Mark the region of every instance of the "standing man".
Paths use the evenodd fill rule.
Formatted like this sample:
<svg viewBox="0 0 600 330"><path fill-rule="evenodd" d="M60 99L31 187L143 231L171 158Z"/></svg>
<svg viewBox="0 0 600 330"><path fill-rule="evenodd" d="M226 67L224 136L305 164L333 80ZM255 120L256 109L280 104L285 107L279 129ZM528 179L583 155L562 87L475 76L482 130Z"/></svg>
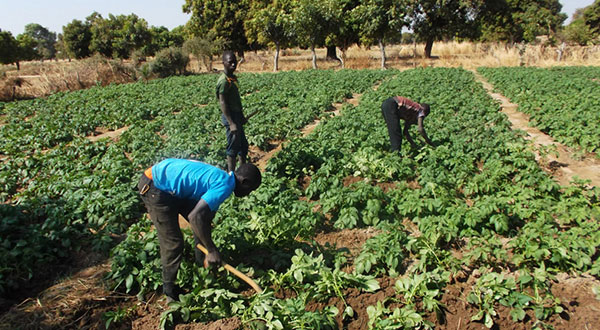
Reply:
<svg viewBox="0 0 600 330"><path fill-rule="evenodd" d="M178 222L179 213L190 223L194 236L195 244L201 243L208 251L204 264L209 267L221 264L221 256L211 237L211 224L216 212L223 201L229 197L232 192L238 197L246 196L259 187L261 180L261 174L258 168L252 164L243 164L234 172L227 173L219 168L198 161L181 159L166 159L149 168L142 174L138 186L139 192L158 234L161 258L163 285L163 290L167 297L168 302L175 300L184 292L175 283L183 254L184 240ZM196 263L203 259L201 252L195 247Z"/></svg>
<svg viewBox="0 0 600 330"><path fill-rule="evenodd" d="M237 78L233 73L236 69L237 61L235 54L231 51L225 51L222 56L224 72L218 80L216 88L216 95L219 101L222 113L221 120L226 129L227 141L227 165L228 171L234 171L236 166L236 156L240 164L245 164L248 151L248 144L243 127L247 120L243 113Z"/></svg>
<svg viewBox="0 0 600 330"><path fill-rule="evenodd" d="M386 123L388 131L391 147L391 151L400 152L401 149L402 135L399 122L400 118L404 120L404 135L414 149L416 145L409 133L409 129L410 125L417 124L419 133L429 145L433 146L432 141L428 138L423 125L423 120L427 117L430 112L430 105L423 103L418 103L404 97L397 96L386 99L381 106L382 113Z"/></svg>

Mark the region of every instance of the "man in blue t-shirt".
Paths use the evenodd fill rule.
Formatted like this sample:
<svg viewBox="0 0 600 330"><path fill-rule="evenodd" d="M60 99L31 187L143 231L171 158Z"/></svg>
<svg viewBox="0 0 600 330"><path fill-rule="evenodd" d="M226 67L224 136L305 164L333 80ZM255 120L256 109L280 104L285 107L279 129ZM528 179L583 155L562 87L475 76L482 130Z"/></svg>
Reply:
<svg viewBox="0 0 600 330"><path fill-rule="evenodd" d="M163 289L168 301L177 300L182 291L175 283L183 252L184 242L178 221L179 213L190 223L196 244L201 243L209 251L204 262L208 265L214 266L221 264L221 256L211 237L211 223L221 203L230 196L232 192L238 197L246 196L259 187L261 180L261 173L255 165L248 163L243 164L234 172L228 173L216 167L198 161L182 159L165 159L146 170L141 176L138 187L142 199L147 208L158 235L160 247L163 283ZM196 262L202 259L200 251L195 248Z"/></svg>

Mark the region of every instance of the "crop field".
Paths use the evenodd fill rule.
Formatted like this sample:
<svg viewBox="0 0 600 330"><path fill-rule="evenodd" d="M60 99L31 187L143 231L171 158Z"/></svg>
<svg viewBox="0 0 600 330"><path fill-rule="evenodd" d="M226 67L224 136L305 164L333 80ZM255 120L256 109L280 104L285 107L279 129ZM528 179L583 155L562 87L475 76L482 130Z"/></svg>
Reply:
<svg viewBox="0 0 600 330"><path fill-rule="evenodd" d="M505 68L480 68L479 71L503 94L519 105L519 109L530 116L532 125L566 145L584 152L598 152L600 144L600 83L600 67L557 67L550 69L515 67Z"/></svg>
<svg viewBox="0 0 600 330"><path fill-rule="evenodd" d="M330 70L238 75L246 114L261 110L247 124L246 133L254 151L267 152L275 141L285 141L282 150L267 162L261 187L246 198L230 198L222 205L214 221L212 236L226 261L256 280L265 292L258 294L225 271L214 273L193 264L193 238L189 230L183 230L188 243L178 277L179 285L188 291L179 302L171 303L147 329L170 328L177 323L223 322L254 329L389 329L582 328L600 323L600 315L588 306L599 307L600 190L579 181L562 188L536 162L533 145L524 139L522 132L512 130L509 121L471 72L458 68L430 68L406 70ZM215 95L216 75L197 75L57 94L44 99L0 104L0 188L0 292L3 296L26 287L58 264L71 262L76 250L110 250L111 270L106 276L111 289L146 301L161 285L158 240L135 189L142 170L166 157L192 158L225 168L225 136ZM541 111L535 101L563 95L560 119L578 117L586 122L577 138L570 130L548 129L553 136L577 139L577 145L591 153L598 144L598 117L597 68L576 67L556 69L479 69L497 88L529 111ZM406 141L400 155L387 152L389 141L379 105L393 94L431 103L432 113L425 121L428 134L437 146L411 149ZM104 313L104 324L130 326L143 317L134 304ZM560 92L570 87L589 93L592 102L579 107ZM89 141L89 136L127 126L120 138ZM332 105L355 94L362 94L357 105L344 104L338 116L331 115ZM299 130L317 118L323 119L313 132L304 137ZM545 90L544 80L556 88L562 80L566 85L555 92ZM541 113L535 125L551 125ZM519 99L519 82L530 87Z"/></svg>

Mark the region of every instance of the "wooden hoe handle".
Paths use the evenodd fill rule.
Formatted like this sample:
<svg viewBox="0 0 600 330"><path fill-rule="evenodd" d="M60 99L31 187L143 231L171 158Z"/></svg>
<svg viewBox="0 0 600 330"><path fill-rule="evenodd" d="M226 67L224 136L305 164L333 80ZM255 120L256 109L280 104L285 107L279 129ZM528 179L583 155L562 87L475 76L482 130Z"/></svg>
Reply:
<svg viewBox="0 0 600 330"><path fill-rule="evenodd" d="M223 267L228 271L236 276L248 284L258 293L262 293L263 290L249 277L247 276L230 265L226 263L223 263ZM208 252L206 248L200 244L197 244L197 248L203 252L207 256Z"/></svg>

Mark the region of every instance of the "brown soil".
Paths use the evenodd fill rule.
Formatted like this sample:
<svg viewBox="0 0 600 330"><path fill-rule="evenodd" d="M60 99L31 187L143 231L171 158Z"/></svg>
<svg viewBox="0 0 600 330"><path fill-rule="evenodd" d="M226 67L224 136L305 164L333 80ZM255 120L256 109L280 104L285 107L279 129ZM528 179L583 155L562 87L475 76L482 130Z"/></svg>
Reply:
<svg viewBox="0 0 600 330"><path fill-rule="evenodd" d="M358 330L367 329L368 320L369 320L366 310L368 306L376 305L378 301L384 301L386 298L395 296L395 291L394 287L395 279L385 277L377 279L380 285L381 289L373 293L363 293L358 289L349 289L344 291L344 302L338 297L329 299L327 302L311 302L307 304L307 310L312 311L322 309L326 306L334 306L340 311L336 317L337 324L339 329ZM342 319L342 314L346 307L346 305L352 307L354 314L353 318L347 317Z"/></svg>
<svg viewBox="0 0 600 330"><path fill-rule="evenodd" d="M110 263L105 261L97 265L86 268L44 290L35 298L28 298L12 308L0 318L0 329L15 329L17 325L26 325L26 329L93 329L104 328L102 316L105 312L112 311L118 308L129 308L136 300L135 296L126 295L110 291L104 283L104 278L110 269Z"/></svg>
<svg viewBox="0 0 600 330"><path fill-rule="evenodd" d="M241 328L242 324L238 318L226 318L228 319L223 319L208 323L190 324L181 325L177 325L175 329L178 330L233 330Z"/></svg>
<svg viewBox="0 0 600 330"><path fill-rule="evenodd" d="M88 136L87 139L93 142L97 141L103 138L109 138L116 142L117 142L121 134L126 131L129 127L130 126L126 126L115 130L111 130L103 127L99 127L95 129L95 131L92 136Z"/></svg>
<svg viewBox="0 0 600 330"><path fill-rule="evenodd" d="M562 274L557 277L557 281L552 287L552 293L561 300L561 305L565 311L559 315L554 315L544 322L558 329L598 329L600 318L600 300L595 298L592 291L593 287L600 285L599 281L588 276L572 277ZM445 323L440 323L433 315L428 318L436 324L436 329L487 329L481 322L471 321L471 317L477 313L476 309L467 302L466 298L476 280L473 275L466 279L462 279L446 287L442 300L442 303L446 306ZM526 318L522 322L516 323L509 317L510 310L502 306L495 306L499 316L494 318L495 324L494 329L531 329L534 325L535 318L532 311L528 309Z"/></svg>
<svg viewBox="0 0 600 330"><path fill-rule="evenodd" d="M155 294L146 297L144 302L138 301L136 297L110 291L106 286L103 279L110 268L110 263L105 261L97 265L83 269L68 278L45 290L34 298L29 298L12 308L0 318L0 329L104 329L104 313L120 308L127 315L121 323L112 326L116 329L130 329L147 330L159 328L160 315L166 308L164 296ZM600 286L600 282L591 277L583 276L575 277L559 276L553 287L553 293L560 298L565 312L559 316L554 316L546 322L558 329L598 329L600 322L600 301L596 298L590 289ZM344 301L337 297L324 302L309 302L307 306L308 310L314 310L333 305L342 313L347 305L354 309L355 317L343 319L340 312L336 319L339 328L350 329L366 329L368 321L366 308L390 297L401 299L396 293L394 288L395 278L384 277L378 279L381 289L373 293L364 293L357 289L349 289L344 291ZM477 274L469 274L462 272L444 290L442 302L446 307L444 320L438 320L433 313L427 318L434 323L436 329L486 329L482 323L469 321L477 311L465 301ZM371 228L333 231L325 230L316 234L314 239L318 244L333 246L338 249L347 249L349 258L356 257L366 240L376 235L377 231ZM528 311L529 318L519 323L513 322L509 315L510 310L496 305L498 315L495 320L497 329L530 329L533 325L533 313ZM243 326L239 318L230 318L208 323L186 324L177 325L175 329L239 329ZM254 156L265 166L268 160L275 152L270 152L281 146L280 140L275 147L268 152L255 151ZM302 134L309 134L315 126L309 125ZM291 293L279 292L277 296L292 297ZM348 103L358 102L359 95L355 95ZM413 223L407 219L403 223L410 227ZM361 179L347 178L347 183ZM395 302L387 307L401 307ZM409 228L417 235L419 229ZM184 219L181 225L188 225Z"/></svg>
<svg viewBox="0 0 600 330"><path fill-rule="evenodd" d="M367 182L382 189L382 191L387 193L387 192L396 188L397 184L396 182L371 182L367 179L362 177L350 176L348 176L343 179L343 184L346 188L347 187L357 182L363 182L361 181ZM409 183L409 187L414 187L414 181L413 184ZM308 185L307 185L303 187L305 190Z"/></svg>
<svg viewBox="0 0 600 330"><path fill-rule="evenodd" d="M549 154L543 158L536 150L536 158L540 164L547 172L551 173L558 182L564 186L569 185L571 181L574 177L591 180L591 186L600 187L600 160L594 155L589 155L581 160L576 159L572 156L572 152L565 146L553 140L551 137L537 129L529 126L529 117L525 114L518 111L518 105L510 102L508 98L498 93L495 93L492 85L485 80L480 74L473 70L476 78L482 83L484 87L493 98L501 103L502 112L505 113L512 124L513 128L525 131L527 134L526 138L532 141L536 148L551 146L555 146L558 156Z"/></svg>
<svg viewBox="0 0 600 330"><path fill-rule="evenodd" d="M356 228L354 229L344 229L339 231L329 232L323 232L317 233L314 239L316 242L323 246L328 245L338 249L347 248L351 257L357 256L360 252L365 241L379 233L378 230L371 228Z"/></svg>

